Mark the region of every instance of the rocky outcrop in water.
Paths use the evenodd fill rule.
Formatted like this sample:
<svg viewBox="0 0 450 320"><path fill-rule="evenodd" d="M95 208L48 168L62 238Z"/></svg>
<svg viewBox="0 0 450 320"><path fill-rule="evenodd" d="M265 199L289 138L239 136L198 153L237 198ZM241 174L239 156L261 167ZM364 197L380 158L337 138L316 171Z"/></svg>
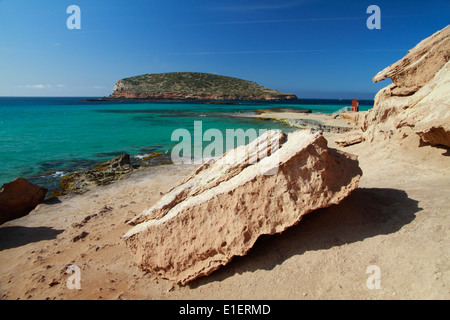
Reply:
<svg viewBox="0 0 450 320"><path fill-rule="evenodd" d="M299 222L305 214L340 202L356 188L362 173L356 157L327 147L327 142L321 133L313 133L307 129L286 135L280 131L269 131L248 145L230 151L214 162L205 164L169 192L155 205L130 222L134 227L126 234L124 238L138 265L143 269L181 284L185 284L199 277L208 275L221 266L226 264L235 256L245 255L260 236L280 233Z"/></svg>
<svg viewBox="0 0 450 320"><path fill-rule="evenodd" d="M120 178L124 175L132 172L133 168L130 162L130 155L125 153L109 161L102 163L92 170L70 174L63 176L61 181L60 190L55 192L54 191L54 196L58 196L69 193L81 194L94 189L98 186L106 185Z"/></svg>
<svg viewBox="0 0 450 320"><path fill-rule="evenodd" d="M3 185L0 190L0 225L8 221L16 219L27 215L39 204L44 200L47 190L39 187L22 178L19 178Z"/></svg>

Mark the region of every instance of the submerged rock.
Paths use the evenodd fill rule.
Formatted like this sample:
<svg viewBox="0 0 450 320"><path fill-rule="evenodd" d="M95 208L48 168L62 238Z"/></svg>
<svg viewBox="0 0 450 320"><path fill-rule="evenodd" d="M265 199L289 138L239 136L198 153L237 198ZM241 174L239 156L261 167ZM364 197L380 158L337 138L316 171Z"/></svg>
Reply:
<svg viewBox="0 0 450 320"><path fill-rule="evenodd" d="M44 200L47 190L31 183L27 179L19 178L3 185L0 190L0 224L28 215L34 208Z"/></svg>
<svg viewBox="0 0 450 320"><path fill-rule="evenodd" d="M169 192L155 205L130 222L135 225L124 237L128 247L134 256L136 263L143 269L181 284L185 284L199 277L208 275L221 266L226 264L235 256L245 255L260 236L280 233L299 222L305 214L340 202L356 188L362 173L356 157L327 147L327 142L320 132L314 133L308 130L299 131L287 135L278 131L269 131L248 145L230 151L214 162L205 164Z"/></svg>

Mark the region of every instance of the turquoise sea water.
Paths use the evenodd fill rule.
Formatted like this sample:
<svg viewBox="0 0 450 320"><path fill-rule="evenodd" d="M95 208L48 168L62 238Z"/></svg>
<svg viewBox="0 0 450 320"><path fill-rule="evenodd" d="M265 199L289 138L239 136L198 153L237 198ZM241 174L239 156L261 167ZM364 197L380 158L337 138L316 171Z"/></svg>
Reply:
<svg viewBox="0 0 450 320"><path fill-rule="evenodd" d="M157 164L168 160L172 149L178 142L170 140L174 130L182 128L193 132L195 121L202 121L203 132L211 128L218 129L225 133L225 129L267 129L280 128L286 131L293 130L276 122L241 117L257 109L282 107L289 108L311 109L315 112L331 113L345 106L351 105L351 101L325 100L304 100L286 103L253 103L243 102L238 105L209 105L194 103L164 103L117 101L90 102L83 98L0 98L0 185L20 177L28 178L33 182L51 189L56 187L61 176L68 173L87 169L99 162L106 161L124 152L128 152L139 165L139 160L156 151L162 155L151 159L148 164ZM373 101L361 101L361 110L367 110L373 106Z"/></svg>

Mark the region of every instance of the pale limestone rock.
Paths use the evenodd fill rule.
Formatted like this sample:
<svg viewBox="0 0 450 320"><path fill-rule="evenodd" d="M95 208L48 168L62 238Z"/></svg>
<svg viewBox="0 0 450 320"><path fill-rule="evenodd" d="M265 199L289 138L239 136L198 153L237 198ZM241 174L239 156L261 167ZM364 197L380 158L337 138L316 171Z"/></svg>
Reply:
<svg viewBox="0 0 450 320"><path fill-rule="evenodd" d="M364 137L362 133L360 132L352 132L345 134L340 138L335 141L335 142L338 146L345 147L360 143L364 141Z"/></svg>
<svg viewBox="0 0 450 320"><path fill-rule="evenodd" d="M359 127L364 118L367 113L367 111L361 111L357 112L353 111L348 111L339 114L339 118L343 120L347 121L347 123L354 125Z"/></svg>
<svg viewBox="0 0 450 320"><path fill-rule="evenodd" d="M406 111L406 116L405 123L409 125L414 124L414 131L420 136L423 141L432 145L442 145L450 147L450 62L448 62L435 77L432 82L418 91L415 95L424 97L414 104L411 103L412 107Z"/></svg>
<svg viewBox="0 0 450 320"><path fill-rule="evenodd" d="M183 180L175 187L171 190L154 206L145 211L129 222L129 224L134 225L146 220L158 219L166 215L169 209L184 200L189 196L193 196L215 187L221 183L228 180L239 173L245 168L270 155L277 150L282 143L286 140L286 134L279 130L270 130L265 134L250 143L246 146L230 150L223 155L218 161L211 160L202 165L192 174Z"/></svg>
<svg viewBox="0 0 450 320"><path fill-rule="evenodd" d="M304 215L314 210L338 203L350 194L357 186L362 173L356 157L327 147L327 142L321 133L313 133L308 130L294 132L286 136L279 131L269 131L251 143L250 156L244 157L239 164L225 164L224 159L235 156L243 147L227 153L215 162L203 166L163 197L160 202L134 220L135 226L126 234L124 238L138 265L143 269L179 283L184 284L199 277L208 275L221 266L226 264L235 256L245 255L261 235L280 233L299 222ZM259 162L249 161L255 153L255 146L266 146L258 149L270 148L271 143L266 141L280 141L280 148L274 147L258 158Z"/></svg>
<svg viewBox="0 0 450 320"><path fill-rule="evenodd" d="M375 98L374 108L359 119L359 125L364 134L366 140L370 142L404 138L415 133L419 135L424 142L434 145L442 145L450 147L450 88L449 80L450 74L450 25L421 42L402 59L378 74L374 78L374 83L390 77L394 83L379 91Z"/></svg>
<svg viewBox="0 0 450 320"><path fill-rule="evenodd" d="M421 42L411 49L405 57L377 74L373 79L375 83L389 78L393 81L394 85L391 89L393 95L400 96L413 94L435 77L435 74L449 61L450 55L450 27L449 25Z"/></svg>

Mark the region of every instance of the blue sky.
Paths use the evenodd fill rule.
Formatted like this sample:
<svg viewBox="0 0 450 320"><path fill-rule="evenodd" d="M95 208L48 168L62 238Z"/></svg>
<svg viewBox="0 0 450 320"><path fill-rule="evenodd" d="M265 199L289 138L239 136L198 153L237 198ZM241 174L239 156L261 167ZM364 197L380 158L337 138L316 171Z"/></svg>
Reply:
<svg viewBox="0 0 450 320"><path fill-rule="evenodd" d="M450 0L411 1L351 0L327 1L315 0L259 1L229 0L133 0L127 1L105 0L26 0L0 0L0 96L106 96L112 93L115 82L121 78L150 73L190 71L214 73L251 80L268 87L295 94L302 98L349 98L372 99L377 91L389 83L372 84L372 76L401 58L420 41L449 24L450 19ZM81 9L81 30L69 30L65 24L69 15L66 11L69 5L78 5ZM365 13L369 5L378 5L381 10L381 30L370 30L365 26L370 14Z"/></svg>

